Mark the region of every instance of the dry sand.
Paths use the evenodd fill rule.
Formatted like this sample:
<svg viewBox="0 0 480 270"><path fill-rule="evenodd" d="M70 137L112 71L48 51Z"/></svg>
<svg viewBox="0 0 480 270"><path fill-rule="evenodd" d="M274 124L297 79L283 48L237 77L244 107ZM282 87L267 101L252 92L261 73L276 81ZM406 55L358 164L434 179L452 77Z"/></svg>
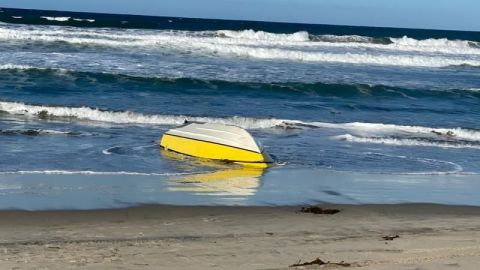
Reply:
<svg viewBox="0 0 480 270"><path fill-rule="evenodd" d="M343 211L334 215L318 215L299 212L300 207L198 207L148 206L118 210L74 211L44 211L40 212L8 211L0 212L0 269L218 269L430 269L480 269L480 208L456 206L416 205L329 206ZM298 262L312 261L318 257L325 261L351 263L350 267L334 265L299 267L288 267ZM382 236L401 236L391 241L382 240Z"/></svg>

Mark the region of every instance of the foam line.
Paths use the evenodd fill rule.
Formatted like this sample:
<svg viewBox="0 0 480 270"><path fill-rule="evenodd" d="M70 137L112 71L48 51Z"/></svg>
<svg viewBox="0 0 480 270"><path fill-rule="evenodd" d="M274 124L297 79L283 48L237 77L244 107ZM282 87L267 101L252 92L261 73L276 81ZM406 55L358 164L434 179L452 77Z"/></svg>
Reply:
<svg viewBox="0 0 480 270"><path fill-rule="evenodd" d="M80 120L105 122L109 123L124 124L163 125L178 125L183 124L185 120L203 122L226 124L234 125L249 129L288 128L320 128L346 130L352 133L356 136L365 137L413 137L432 138L436 140L449 141L459 141L480 142L480 131L476 130L459 128L446 128L373 123L354 122L348 123L308 122L298 120L239 117L237 116L220 118L218 117L200 117L180 115L146 114L128 111L117 111L101 110L96 108L84 107L69 107L38 105L33 105L17 102L0 101L0 110L12 114L16 114L37 117L41 114L42 118L55 117L60 118L64 117L70 120L73 118Z"/></svg>
<svg viewBox="0 0 480 270"><path fill-rule="evenodd" d="M367 136L371 136L372 134L384 136L398 135L421 136L438 138L442 138L446 140L463 140L475 142L480 142L480 131L460 128L438 128L419 126L397 125L392 124L372 123L353 122L351 123L335 124L315 122L315 125L319 127L344 129L345 130L355 131L357 135Z"/></svg>
<svg viewBox="0 0 480 270"><path fill-rule="evenodd" d="M272 119L259 119L243 117L216 118L208 117L194 117L179 115L150 115L127 111L122 111L118 112L112 111L104 111L96 108L84 107L61 107L37 105L30 105L18 102L6 102L0 101L0 111L4 111L13 114L32 116L37 116L41 114L46 117L56 117L75 118L80 120L95 121L120 124L139 124L162 125L178 125L183 124L185 120L201 122L206 122L236 125L245 128L254 129L269 128L277 126L282 124L282 120Z"/></svg>
<svg viewBox="0 0 480 270"><path fill-rule="evenodd" d="M119 48L134 48L157 49L189 52L194 51L201 55L216 55L224 57L235 57L277 60L378 65L423 67L480 66L480 45L473 41L438 39L417 40L407 37L390 39L391 44L379 44L374 38L355 36L341 36L317 37L317 41L312 42L311 37L307 32L300 32L289 34L280 34L249 30L239 31L224 30L220 31L203 31L143 30L91 29L51 26L36 26L32 28L0 26L0 40L14 42L31 41L46 43L62 42L74 45L103 46Z"/></svg>
<svg viewBox="0 0 480 270"><path fill-rule="evenodd" d="M80 22L84 21L92 23L95 22L95 19L87 19L73 18L74 21L79 21Z"/></svg>
<svg viewBox="0 0 480 270"><path fill-rule="evenodd" d="M44 69L42 68L37 68L32 66L26 65L8 64L0 64L0 70L27 70L40 69Z"/></svg>
<svg viewBox="0 0 480 270"><path fill-rule="evenodd" d="M40 17L49 21L55 21L64 22L70 20L70 17L54 17L42 16Z"/></svg>
<svg viewBox="0 0 480 270"><path fill-rule="evenodd" d="M417 146L428 147L451 148L465 148L480 149L480 145L470 144L471 143L448 142L442 142L428 141L416 139L406 139L392 138L370 137L362 137L356 136L349 134L337 136L334 138L341 140L358 143L376 144L380 144L398 146Z"/></svg>

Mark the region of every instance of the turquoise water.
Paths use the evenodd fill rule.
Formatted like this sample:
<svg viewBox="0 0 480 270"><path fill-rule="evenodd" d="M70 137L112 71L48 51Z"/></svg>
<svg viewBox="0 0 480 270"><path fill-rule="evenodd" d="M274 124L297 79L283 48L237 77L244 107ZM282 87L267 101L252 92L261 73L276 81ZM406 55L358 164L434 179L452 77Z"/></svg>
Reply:
<svg viewBox="0 0 480 270"><path fill-rule="evenodd" d="M321 192L308 193L311 187L325 183L324 176L341 181L329 180L329 191L340 192L343 180L350 183L369 175L383 184L376 187L379 194L391 194L391 200L384 196L373 196L370 183L362 180L348 196L360 203L415 201L469 204L479 204L471 195L458 196L457 189L442 189L437 186L444 181L461 181L464 192L475 187L480 170L480 32L443 31L211 20L1 9L0 15L0 201L4 208L33 208L39 204L47 208L82 207L80 203L68 204L68 191L62 191L63 180L73 189L82 187L87 180L90 190L101 189L103 181L116 181L124 190L132 190L154 179L158 182L151 202L183 204L193 203L288 204L324 200ZM159 150L158 141L164 131L187 120L239 125L249 130L276 160L276 165L261 174L246 175L230 165L201 163L167 156ZM252 188L253 180L237 187L241 200L231 200L228 182L219 181L211 197L189 189L192 183L202 186L205 179L195 176L225 171L229 174L222 179L253 178L268 185ZM139 196L113 192L107 204L102 202L103 193L75 191L78 196L90 196L88 207L122 206L121 198L128 197L127 204L146 203ZM402 179L419 179L426 193L416 192ZM183 191L172 191L168 182L171 177L183 177L176 186ZM60 188L52 194L35 185L35 179L53 189ZM272 198L267 196L274 190L288 195ZM440 196L426 195L428 188L439 191ZM13 179L28 179L27 184L18 186ZM291 178L275 181L283 173ZM294 184L298 191L294 196L290 192ZM37 195L43 203L33 203ZM298 177L307 178L296 183Z"/></svg>

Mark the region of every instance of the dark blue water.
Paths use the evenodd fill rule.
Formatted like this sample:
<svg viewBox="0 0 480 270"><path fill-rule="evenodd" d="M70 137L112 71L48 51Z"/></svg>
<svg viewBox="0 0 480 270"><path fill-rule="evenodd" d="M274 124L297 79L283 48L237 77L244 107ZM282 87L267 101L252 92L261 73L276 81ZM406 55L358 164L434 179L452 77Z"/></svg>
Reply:
<svg viewBox="0 0 480 270"><path fill-rule="evenodd" d="M158 141L164 131L182 123L185 119L233 124L249 129L279 164L268 170L336 171L386 175L471 175L469 179L480 173L480 32L465 32L231 21L2 9L0 14L0 102L0 172L4 175L40 174L77 175L173 175L224 170L227 165L207 164L165 156L159 149Z"/></svg>

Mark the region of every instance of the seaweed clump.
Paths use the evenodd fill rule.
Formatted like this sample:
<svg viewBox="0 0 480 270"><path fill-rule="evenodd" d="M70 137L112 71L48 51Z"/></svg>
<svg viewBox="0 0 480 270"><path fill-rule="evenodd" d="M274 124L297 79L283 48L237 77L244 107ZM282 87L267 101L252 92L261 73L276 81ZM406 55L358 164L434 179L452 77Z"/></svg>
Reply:
<svg viewBox="0 0 480 270"><path fill-rule="evenodd" d="M47 110L43 110L37 113L37 117L43 120L46 120L50 118L50 115Z"/></svg>
<svg viewBox="0 0 480 270"><path fill-rule="evenodd" d="M316 207L302 207L300 211L300 212L304 213L321 214L328 215L332 215L336 214L340 212L340 210L336 209L325 209L320 207L314 206Z"/></svg>
<svg viewBox="0 0 480 270"><path fill-rule="evenodd" d="M298 262L298 263L288 266L291 267L299 267L303 266L320 265L327 265L336 266L347 267L351 267L352 265L351 263L347 263L343 261L336 263L335 263L328 261L324 261L319 258L318 258L314 260L313 261L301 263L301 261Z"/></svg>

